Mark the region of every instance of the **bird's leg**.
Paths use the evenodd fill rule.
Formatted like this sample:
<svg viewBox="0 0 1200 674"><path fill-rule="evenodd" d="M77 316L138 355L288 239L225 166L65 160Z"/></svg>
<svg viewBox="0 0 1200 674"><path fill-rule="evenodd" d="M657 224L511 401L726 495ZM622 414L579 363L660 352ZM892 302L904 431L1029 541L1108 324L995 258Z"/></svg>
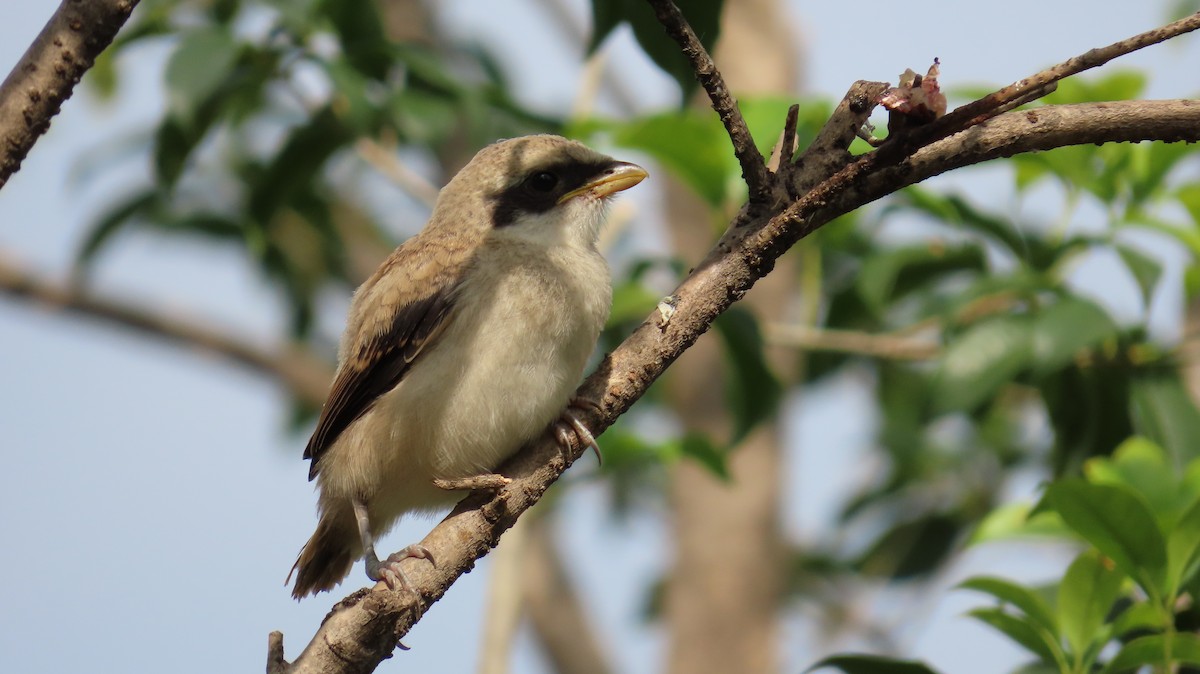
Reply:
<svg viewBox="0 0 1200 674"><path fill-rule="evenodd" d="M499 474L486 473L486 474L477 475L460 478L437 478L433 480L433 484L440 489L449 491L466 490L496 491L511 483L512 479Z"/></svg>
<svg viewBox="0 0 1200 674"><path fill-rule="evenodd" d="M598 461L602 463L602 459L597 441L589 430L583 424L578 417L578 413L588 408L596 411L600 411L600 405L594 401L579 397L573 397L553 427L559 446L564 452L568 452L571 445L571 435L574 434L582 444L592 449Z"/></svg>
<svg viewBox="0 0 1200 674"><path fill-rule="evenodd" d="M369 579L376 582L383 581L393 591L399 587L413 592L411 584L400 566L400 562L409 558L427 559L436 568L436 562L429 550L418 544L409 545L401 550L388 556L386 560L380 561L375 551L373 537L370 532L366 503L359 498L352 501L355 516L364 552L365 571Z"/></svg>

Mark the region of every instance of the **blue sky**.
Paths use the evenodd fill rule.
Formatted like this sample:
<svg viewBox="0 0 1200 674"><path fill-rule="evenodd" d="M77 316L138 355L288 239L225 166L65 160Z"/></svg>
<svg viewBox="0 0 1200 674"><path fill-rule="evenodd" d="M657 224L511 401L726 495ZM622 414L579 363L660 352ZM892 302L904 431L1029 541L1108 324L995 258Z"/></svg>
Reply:
<svg viewBox="0 0 1200 674"><path fill-rule="evenodd" d="M332 602L362 582L359 566L340 594L293 602L282 583L295 555L314 527L314 497L300 456L306 437L286 431L287 400L272 384L204 354L189 352L111 328L0 298L0 458L0 531L6 544L0 559L0 670L14 672L103 671L244 671L262 668L268 631L283 630L290 658L306 643ZM838 98L854 79L892 79L907 66L919 70L941 57L944 84L1009 83L1046 65L1163 23L1159 2L1019 0L1004 3L795 2L791 9L806 46L808 91ZM127 163L83 183L70 177L78 155L106 140L149 127L162 111L161 74L167 48L155 44L127 55L121 98L110 106L78 93L0 195L0 255L51 274L64 272L91 213L147 175L148 167ZM101 260L94 287L174 313L232 328L268 345L283 323L273 291L230 250L130 235ZM661 513L650 513L621 526L607 519L603 492L580 483L565 501L567 555L621 671L647 673L659 670L661 635L636 620L643 592L668 562ZM788 528L798 538L823 532L841 491L868 478L859 467L872 435L860 382L851 375L821 387L789 407L788 433L793 443ZM552 27L537 3L456 0L440 4L445 26L504 50L521 98L550 111L568 109L575 93L580 46L543 34ZM861 608L900 626L902 656L925 658L948 672L1000 673L1020 659L1001 637L960 616L981 598L948 591L899 603L900 594ZM474 667L489 561L460 581L405 641L413 650L383 664L379 671L469 671ZM1198 40L1153 48L1119 62L1152 72L1151 97L1188 97L1200 90ZM1025 578L1044 577L1063 561L1063 550L999 546L971 552L939 581L943 588L984 569ZM58 4L52 0L0 3L0 69L6 73ZM671 91L624 36L618 36L616 59L647 107L671 104ZM987 203L1008 204L1012 196L994 169L939 178L937 186L967 189ZM794 620L782 647L792 672L821 656L823 648L851 649L856 643L813 644ZM393 550L421 537L432 521L405 521L380 547ZM527 635L520 640L515 671L541 671ZM1127 288L1096 280L1098 291L1123 312ZM1159 307L1161 332L1172 331L1170 297ZM330 298L326 312L337 322L345 298ZM653 198L631 196L647 213L654 210ZM1080 282L1105 275L1083 264ZM592 469L586 460L572 470L583 475Z"/></svg>

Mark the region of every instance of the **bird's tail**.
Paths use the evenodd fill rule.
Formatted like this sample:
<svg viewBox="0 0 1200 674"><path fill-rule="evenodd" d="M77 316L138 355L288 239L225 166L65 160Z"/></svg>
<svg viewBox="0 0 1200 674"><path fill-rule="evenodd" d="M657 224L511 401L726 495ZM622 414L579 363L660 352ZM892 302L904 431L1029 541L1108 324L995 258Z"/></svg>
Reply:
<svg viewBox="0 0 1200 674"><path fill-rule="evenodd" d="M284 584L290 583L293 573L297 577L291 595L298 600L309 594L329 590L346 577L350 570L360 544L353 515L334 511L323 514L313 535L302 549Z"/></svg>

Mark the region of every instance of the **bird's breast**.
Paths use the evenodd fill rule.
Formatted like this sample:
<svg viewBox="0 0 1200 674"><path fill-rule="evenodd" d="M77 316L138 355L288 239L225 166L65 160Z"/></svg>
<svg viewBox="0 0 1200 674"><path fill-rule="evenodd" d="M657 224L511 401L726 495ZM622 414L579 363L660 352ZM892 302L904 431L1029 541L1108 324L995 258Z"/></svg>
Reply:
<svg viewBox="0 0 1200 674"><path fill-rule="evenodd" d="M511 255L498 260L483 258L462 288L450 324L437 344L423 355L387 402L394 412L393 437L397 461L410 468L415 459L434 477L460 477L488 472L548 426L561 411L579 382L611 306L611 287L606 263L596 252L567 250L523 258Z"/></svg>

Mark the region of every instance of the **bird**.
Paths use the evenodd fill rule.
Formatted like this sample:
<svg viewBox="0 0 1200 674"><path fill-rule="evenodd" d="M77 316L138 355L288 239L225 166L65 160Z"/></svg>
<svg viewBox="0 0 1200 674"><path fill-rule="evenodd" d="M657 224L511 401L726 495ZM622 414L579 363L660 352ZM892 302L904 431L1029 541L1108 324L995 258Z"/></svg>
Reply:
<svg viewBox="0 0 1200 674"><path fill-rule="evenodd" d="M649 175L638 165L616 160L568 138L542 134L503 140L484 147L440 191L424 229L395 249L353 295L330 392L304 453L318 492L318 525L292 567L294 599L330 589L347 577L355 561L362 557L368 579L385 582L392 590L410 586L398 563L412 557L435 561L424 547L411 545L380 562L373 546L404 514L432 512L449 506L472 484L496 484L495 468L546 429L556 429L560 443L571 430L595 449L595 441L576 415L587 402L571 400L612 306L610 271L596 244L612 196L639 183Z"/></svg>

